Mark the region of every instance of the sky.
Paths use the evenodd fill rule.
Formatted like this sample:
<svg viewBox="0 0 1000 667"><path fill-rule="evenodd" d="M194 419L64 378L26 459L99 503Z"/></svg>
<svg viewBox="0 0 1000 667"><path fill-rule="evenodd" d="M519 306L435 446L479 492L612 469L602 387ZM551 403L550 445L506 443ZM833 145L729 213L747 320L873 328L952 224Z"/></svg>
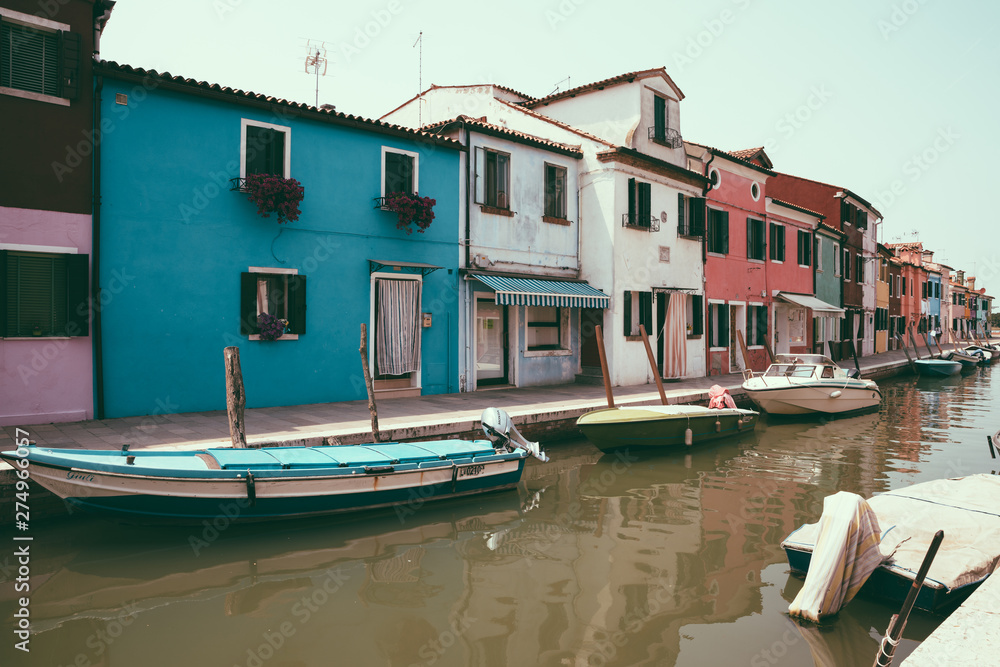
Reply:
<svg viewBox="0 0 1000 667"><path fill-rule="evenodd" d="M101 41L102 59L312 104L316 103L316 70L306 71L305 55L316 45L325 50L326 64L319 82L319 104L332 103L342 112L376 119L430 85L497 83L536 97L632 71L663 67L683 92L680 127L683 138L727 150L765 146L776 170L845 187L873 203L884 216L879 240L886 243L921 241L937 261L977 276L977 286L1000 298L1000 254L990 172L1000 138L995 112L1000 101L1000 3L977 0L843 0L823 3L798 0L729 0L689 1L509 0L504 3L458 3L441 0L357 0L353 2L234 0L119 0Z"/></svg>

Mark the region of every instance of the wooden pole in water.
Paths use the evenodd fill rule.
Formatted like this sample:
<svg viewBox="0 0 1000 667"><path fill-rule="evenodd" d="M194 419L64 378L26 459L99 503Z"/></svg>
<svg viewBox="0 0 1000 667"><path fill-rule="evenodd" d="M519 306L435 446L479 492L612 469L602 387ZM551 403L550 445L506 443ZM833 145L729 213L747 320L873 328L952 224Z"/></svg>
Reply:
<svg viewBox="0 0 1000 667"><path fill-rule="evenodd" d="M238 347L232 346L224 348L227 412L232 444L233 448L246 448L246 440L244 419L245 407L245 394Z"/></svg>
<svg viewBox="0 0 1000 667"><path fill-rule="evenodd" d="M375 402L373 384L368 361L366 324L361 322L360 352L368 397L368 406L371 416L373 443L381 442L381 438L378 427L377 407Z"/></svg>
<svg viewBox="0 0 1000 667"><path fill-rule="evenodd" d="M737 329L737 336L744 360L744 364L746 369L750 369L750 360L747 347L741 330Z"/></svg>
<svg viewBox="0 0 1000 667"><path fill-rule="evenodd" d="M606 392L608 407L615 408L612 391L603 337L602 325L595 325L595 333L597 340L603 380Z"/></svg>
<svg viewBox="0 0 1000 667"><path fill-rule="evenodd" d="M916 375L917 369L915 364L913 360L909 354L908 347L905 341L897 333L896 337L900 344L905 354L911 369Z"/></svg>
<svg viewBox="0 0 1000 667"><path fill-rule="evenodd" d="M662 382L648 338L648 336L643 324L640 324L640 333L642 337L647 355L655 380L662 404L667 406L667 401Z"/></svg>
<svg viewBox="0 0 1000 667"><path fill-rule="evenodd" d="M889 667L892 663L894 652L927 573L943 539L944 535L943 530L938 530L934 536L915 578L912 584L899 614L893 616L886 634L880 645L880 651L872 667Z"/></svg>
<svg viewBox="0 0 1000 667"><path fill-rule="evenodd" d="M938 351L938 355L940 358L943 354L943 351L941 347L939 342L940 336L935 336L933 340L934 344Z"/></svg>
<svg viewBox="0 0 1000 667"><path fill-rule="evenodd" d="M920 360L920 355L913 329L912 324L908 329L908 334L911 342L914 348L916 358Z"/></svg>

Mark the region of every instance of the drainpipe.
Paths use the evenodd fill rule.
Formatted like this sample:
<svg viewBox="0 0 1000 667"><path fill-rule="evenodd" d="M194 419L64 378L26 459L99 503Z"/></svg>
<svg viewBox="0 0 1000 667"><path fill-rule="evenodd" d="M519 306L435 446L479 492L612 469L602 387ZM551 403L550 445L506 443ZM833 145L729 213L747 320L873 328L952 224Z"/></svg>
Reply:
<svg viewBox="0 0 1000 667"><path fill-rule="evenodd" d="M707 289L704 288L707 284L707 277L705 269L707 265L707 229L708 225L707 212L707 201L703 222L704 226L702 240L703 266L703 276L704 301L705 312L703 314L703 324L705 344L705 362L706 378L710 373L711 366L710 351L710 339L711 333L708 328L708 321L707 312L710 306L708 300ZM703 175L707 178L710 170L710 166L716 157L714 152L709 151L711 154L709 161L705 163ZM710 180L703 189L702 197L706 197L707 193L712 189L712 185Z"/></svg>
<svg viewBox="0 0 1000 667"><path fill-rule="evenodd" d="M460 283L464 292L466 330L464 354L465 358L465 383L459 390L470 391L475 380L472 359L471 339L474 334L474 315L475 303L472 297L473 293L471 282L466 274L464 279L460 277ZM471 175L471 167L474 156L471 144L471 134L462 119L461 124L461 136L467 149L466 153L466 172L464 205L465 203L465 243L464 264L463 268L467 269L471 268L471 226L470 217L471 207L470 200L472 192L470 183Z"/></svg>
<svg viewBox="0 0 1000 667"><path fill-rule="evenodd" d="M92 136L96 137L92 161L92 268L91 303L94 370L95 419L104 419L104 390L102 334L100 296L100 226L101 204L101 141L98 133L101 123L101 104L103 84L103 77L99 76L95 78L93 106L93 121Z"/></svg>

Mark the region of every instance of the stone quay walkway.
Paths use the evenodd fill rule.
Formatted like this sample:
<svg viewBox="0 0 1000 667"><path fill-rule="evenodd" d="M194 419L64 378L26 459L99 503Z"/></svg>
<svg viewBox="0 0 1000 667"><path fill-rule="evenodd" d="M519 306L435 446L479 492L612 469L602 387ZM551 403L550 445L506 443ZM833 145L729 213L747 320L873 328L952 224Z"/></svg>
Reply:
<svg viewBox="0 0 1000 667"><path fill-rule="evenodd" d="M586 412L608 405L603 385L567 384L524 388L508 387L462 393L378 400L378 423L383 442L471 435L479 431L479 417L486 407L504 408L525 436L543 440L575 432L574 420ZM14 449L15 428L21 428L37 446L90 449L118 449L128 443L131 448L198 449L231 445L226 410L203 412L164 414L76 422L7 426L0 431L0 450ZM366 399L346 402L246 409L245 427L248 444L280 443L288 445L353 444L372 441L371 418ZM708 389L716 383L729 390L739 403L745 401L740 373L664 382L664 389L669 403L708 403ZM864 377L884 377L907 371L902 349L859 358L859 364ZM660 404L655 384L613 388L615 405ZM853 360L839 362L845 367L853 366Z"/></svg>

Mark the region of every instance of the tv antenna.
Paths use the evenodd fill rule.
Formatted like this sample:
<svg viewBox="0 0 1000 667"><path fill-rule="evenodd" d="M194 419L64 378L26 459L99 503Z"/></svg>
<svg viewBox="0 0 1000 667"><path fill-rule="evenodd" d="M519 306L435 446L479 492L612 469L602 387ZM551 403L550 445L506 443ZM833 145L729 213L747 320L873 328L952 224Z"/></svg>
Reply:
<svg viewBox="0 0 1000 667"><path fill-rule="evenodd" d="M420 31L418 37L413 46L414 47L418 47L418 128L422 129L422 105L423 101L422 96L423 89L422 88L422 31Z"/></svg>
<svg viewBox="0 0 1000 667"><path fill-rule="evenodd" d="M566 78L560 81L555 84L555 88L550 94L550 95L554 94L559 91L560 85L564 82L566 82L568 90L571 86L571 77L567 76Z"/></svg>
<svg viewBox="0 0 1000 667"><path fill-rule="evenodd" d="M325 77L328 63L327 56L327 49L324 42L318 42L315 40L307 40L306 47L307 53L305 59L305 72L309 73L310 67L314 68L316 80L315 89L315 106L319 107L318 100L319 78L322 74Z"/></svg>

